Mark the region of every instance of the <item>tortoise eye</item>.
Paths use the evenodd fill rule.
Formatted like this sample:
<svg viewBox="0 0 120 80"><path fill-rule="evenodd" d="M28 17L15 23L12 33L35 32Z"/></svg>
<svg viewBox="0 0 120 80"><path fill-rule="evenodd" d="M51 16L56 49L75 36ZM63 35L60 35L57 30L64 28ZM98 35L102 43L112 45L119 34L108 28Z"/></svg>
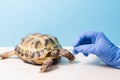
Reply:
<svg viewBox="0 0 120 80"><path fill-rule="evenodd" d="M54 56L58 56L59 52L58 54L58 50L53 50L52 52L51 50L51 55Z"/></svg>
<svg viewBox="0 0 120 80"><path fill-rule="evenodd" d="M53 56L57 53L52 52L51 51L51 55Z"/></svg>

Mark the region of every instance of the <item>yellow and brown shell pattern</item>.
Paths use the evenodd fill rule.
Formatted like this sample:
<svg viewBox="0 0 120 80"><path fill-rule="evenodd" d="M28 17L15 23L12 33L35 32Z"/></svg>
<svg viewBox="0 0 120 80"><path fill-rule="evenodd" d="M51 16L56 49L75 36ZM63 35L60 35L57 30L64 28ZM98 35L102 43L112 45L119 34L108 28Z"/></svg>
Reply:
<svg viewBox="0 0 120 80"><path fill-rule="evenodd" d="M20 43L16 46L15 50L17 53L18 57L22 59L23 61L34 64L41 64L46 60L48 53L52 50L56 48L62 49L62 48L59 42L56 37L45 34L37 33L33 33L35 34L31 34L23 38ZM58 59L57 56L56 59Z"/></svg>

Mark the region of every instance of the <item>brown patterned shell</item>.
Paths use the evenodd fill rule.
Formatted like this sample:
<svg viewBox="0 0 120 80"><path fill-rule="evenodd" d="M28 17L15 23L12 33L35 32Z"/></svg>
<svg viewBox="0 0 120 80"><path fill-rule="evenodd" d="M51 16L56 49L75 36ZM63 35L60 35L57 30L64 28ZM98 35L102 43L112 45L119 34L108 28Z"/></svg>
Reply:
<svg viewBox="0 0 120 80"><path fill-rule="evenodd" d="M34 64L42 64L45 59L46 61L47 55L51 50L52 50L56 48L62 49L60 48L62 48L60 44L59 43L59 42L56 37L51 36L46 34L34 33L36 34L31 34L22 39L20 43L19 43L15 49L15 50L17 53L17 54L23 61Z"/></svg>

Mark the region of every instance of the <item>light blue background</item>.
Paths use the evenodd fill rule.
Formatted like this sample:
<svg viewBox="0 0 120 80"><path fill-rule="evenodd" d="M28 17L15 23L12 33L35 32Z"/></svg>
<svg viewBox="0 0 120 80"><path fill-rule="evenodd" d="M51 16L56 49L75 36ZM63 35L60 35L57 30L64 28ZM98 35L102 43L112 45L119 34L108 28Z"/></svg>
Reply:
<svg viewBox="0 0 120 80"><path fill-rule="evenodd" d="M72 46L75 39L81 32L88 31L100 31L104 32L107 37L116 45L120 45L120 0L0 0L0 46L15 46L20 40L23 37L27 34L33 33L37 32L44 33L56 36L59 40L62 45L65 46Z"/></svg>

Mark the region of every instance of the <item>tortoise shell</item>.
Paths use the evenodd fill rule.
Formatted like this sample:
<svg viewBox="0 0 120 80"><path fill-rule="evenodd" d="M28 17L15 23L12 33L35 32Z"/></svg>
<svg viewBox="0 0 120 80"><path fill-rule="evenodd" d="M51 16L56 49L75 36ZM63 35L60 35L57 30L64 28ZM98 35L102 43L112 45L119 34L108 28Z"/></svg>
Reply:
<svg viewBox="0 0 120 80"><path fill-rule="evenodd" d="M46 60L48 56L47 55L54 49L62 49L62 48L59 42L56 37L45 34L36 33L28 35L22 39L15 49L15 50L17 53L18 57L22 59L23 61L34 64L41 64ZM58 57L54 57L55 59L59 59ZM53 57L51 56L49 56L49 57Z"/></svg>

